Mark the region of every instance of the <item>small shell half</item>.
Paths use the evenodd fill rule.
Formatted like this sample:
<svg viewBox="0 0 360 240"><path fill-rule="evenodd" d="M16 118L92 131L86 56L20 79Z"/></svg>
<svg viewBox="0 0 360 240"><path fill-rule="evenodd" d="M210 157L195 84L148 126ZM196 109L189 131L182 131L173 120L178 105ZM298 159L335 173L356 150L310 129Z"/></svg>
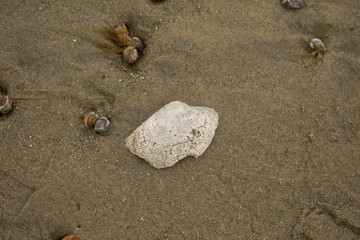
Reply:
<svg viewBox="0 0 360 240"><path fill-rule="evenodd" d="M289 9L299 9L304 7L305 6L305 2L304 4L303 0L282 0L282 2L281 2L283 6Z"/></svg>
<svg viewBox="0 0 360 240"><path fill-rule="evenodd" d="M132 39L136 44L136 49L140 51L142 51L144 49L144 45L140 38L136 37L133 37Z"/></svg>
<svg viewBox="0 0 360 240"><path fill-rule="evenodd" d="M79 239L78 235L68 235L64 237L63 236L62 240L79 240Z"/></svg>
<svg viewBox="0 0 360 240"><path fill-rule="evenodd" d="M98 119L98 115L94 112L89 112L84 115L84 123L85 127L89 128L93 127Z"/></svg>
<svg viewBox="0 0 360 240"><path fill-rule="evenodd" d="M105 132L109 130L111 124L109 120L105 117L102 117L98 119L95 124L94 130L97 132Z"/></svg>
<svg viewBox="0 0 360 240"><path fill-rule="evenodd" d="M0 93L0 113L4 115L8 113L12 110L12 103L11 99L7 96L2 96Z"/></svg>
<svg viewBox="0 0 360 240"><path fill-rule="evenodd" d="M320 50L325 49L325 45L324 44L321 40L317 38L313 38L313 40L312 38L309 44L310 46L313 50Z"/></svg>
<svg viewBox="0 0 360 240"><path fill-rule="evenodd" d="M137 60L138 56L138 50L135 48L131 46L129 47L127 47L124 51L123 56L124 54L124 59L125 63L130 64L134 63Z"/></svg>

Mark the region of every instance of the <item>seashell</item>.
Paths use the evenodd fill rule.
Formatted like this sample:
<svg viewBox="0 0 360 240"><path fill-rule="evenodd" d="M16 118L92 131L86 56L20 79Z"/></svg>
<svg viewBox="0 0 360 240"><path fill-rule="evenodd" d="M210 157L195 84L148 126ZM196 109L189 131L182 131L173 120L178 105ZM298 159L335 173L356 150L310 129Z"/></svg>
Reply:
<svg viewBox="0 0 360 240"><path fill-rule="evenodd" d="M136 44L136 48L138 51L142 51L144 49L144 45L140 38L136 37L133 37L132 39Z"/></svg>
<svg viewBox="0 0 360 240"><path fill-rule="evenodd" d="M125 48L123 55L124 53L124 60L127 64L131 64L137 60L138 56L138 50L132 46Z"/></svg>
<svg viewBox="0 0 360 240"><path fill-rule="evenodd" d="M79 239L78 235L68 235L64 237L60 240L79 240Z"/></svg>
<svg viewBox="0 0 360 240"><path fill-rule="evenodd" d="M89 128L93 127L98 119L98 115L94 112L89 112L84 115L84 123L85 127Z"/></svg>
<svg viewBox="0 0 360 240"><path fill-rule="evenodd" d="M102 117L98 119L95 124L94 130L97 132L105 132L109 130L111 124L109 120L105 117Z"/></svg>
<svg viewBox="0 0 360 240"><path fill-rule="evenodd" d="M312 49L316 51L317 50L323 50L325 49L325 45L324 44L321 40L317 38L313 38L313 40L312 38L309 44Z"/></svg>
<svg viewBox="0 0 360 240"><path fill-rule="evenodd" d="M282 5L287 8L292 9L299 9L305 6L305 2L304 4L303 0L295 0L298 3L294 3L294 0L286 0L282 0Z"/></svg>
<svg viewBox="0 0 360 240"><path fill-rule="evenodd" d="M11 99L7 96L2 96L4 95L0 94L0 113L4 115L8 113L12 110L12 103Z"/></svg>

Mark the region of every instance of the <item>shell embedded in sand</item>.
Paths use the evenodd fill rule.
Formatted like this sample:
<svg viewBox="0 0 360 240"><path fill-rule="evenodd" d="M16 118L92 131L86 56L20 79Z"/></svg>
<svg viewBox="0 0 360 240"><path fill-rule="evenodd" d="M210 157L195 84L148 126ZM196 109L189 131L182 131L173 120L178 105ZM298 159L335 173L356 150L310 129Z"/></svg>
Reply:
<svg viewBox="0 0 360 240"><path fill-rule="evenodd" d="M89 112L84 115L83 123L84 121L84 126L88 128L89 128L93 127L98 119L98 115L94 112Z"/></svg>
<svg viewBox="0 0 360 240"><path fill-rule="evenodd" d="M110 122L106 117L102 117L98 119L95 124L94 129L96 132L100 132L99 133L108 131L110 128L111 123Z"/></svg>
<svg viewBox="0 0 360 240"><path fill-rule="evenodd" d="M79 240L79 239L78 235L68 235L64 237L63 236L62 240Z"/></svg>
<svg viewBox="0 0 360 240"><path fill-rule="evenodd" d="M124 59L125 63L130 64L134 63L137 60L138 56L138 50L134 47L131 46L131 47L126 48L124 51L123 56L124 54Z"/></svg>
<svg viewBox="0 0 360 240"><path fill-rule="evenodd" d="M1 93L0 95L0 113L4 115L8 113L12 110L12 106L13 104L10 98L8 97L10 96L3 96Z"/></svg>
<svg viewBox="0 0 360 240"><path fill-rule="evenodd" d="M320 50L325 48L325 46L323 42L319 39L317 38L313 38L313 40L312 38L309 44L310 46L313 50Z"/></svg>

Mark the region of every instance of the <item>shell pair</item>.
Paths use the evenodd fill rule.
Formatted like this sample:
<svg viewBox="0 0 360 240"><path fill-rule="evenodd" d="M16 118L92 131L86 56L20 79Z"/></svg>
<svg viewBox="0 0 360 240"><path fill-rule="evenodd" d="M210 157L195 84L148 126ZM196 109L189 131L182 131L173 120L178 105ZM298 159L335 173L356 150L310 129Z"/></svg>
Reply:
<svg viewBox="0 0 360 240"><path fill-rule="evenodd" d="M132 39L135 43L137 45L133 46L130 46L125 49L123 53L124 57L124 62L128 64L131 64L135 62L139 56L139 51L142 51L143 49L143 44L141 40L137 37L133 37Z"/></svg>
<svg viewBox="0 0 360 240"><path fill-rule="evenodd" d="M110 27L106 26L96 31L98 33L104 38L107 42L98 43L96 46L102 50L109 53L123 53L123 58L125 63L130 64L134 63L138 58L140 52L144 50L144 45L140 38L136 37L130 38L128 30L125 24L121 23L114 27Z"/></svg>
<svg viewBox="0 0 360 240"><path fill-rule="evenodd" d="M90 128L94 127L94 130L99 133L108 131L109 129L111 124L109 120L105 117L101 117L99 118L97 114L94 112L89 112L84 115L84 119L83 119L85 127Z"/></svg>
<svg viewBox="0 0 360 240"><path fill-rule="evenodd" d="M12 110L13 103L12 100L8 97L10 96L3 96L0 92L0 112L3 116L4 115L8 113Z"/></svg>

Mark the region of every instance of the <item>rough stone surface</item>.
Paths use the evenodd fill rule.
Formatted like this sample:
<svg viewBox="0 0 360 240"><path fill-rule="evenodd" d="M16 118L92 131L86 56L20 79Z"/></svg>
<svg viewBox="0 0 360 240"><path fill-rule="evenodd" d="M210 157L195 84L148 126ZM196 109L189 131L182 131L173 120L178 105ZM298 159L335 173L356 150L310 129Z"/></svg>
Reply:
<svg viewBox="0 0 360 240"><path fill-rule="evenodd" d="M144 159L154 167L159 169L173 166L178 161L188 156L198 157L202 155L213 139L218 123L218 115L214 109L205 107L192 107L182 102L175 101L166 105L156 112L134 131L130 136L126 138L125 143L126 147L134 154Z"/></svg>

